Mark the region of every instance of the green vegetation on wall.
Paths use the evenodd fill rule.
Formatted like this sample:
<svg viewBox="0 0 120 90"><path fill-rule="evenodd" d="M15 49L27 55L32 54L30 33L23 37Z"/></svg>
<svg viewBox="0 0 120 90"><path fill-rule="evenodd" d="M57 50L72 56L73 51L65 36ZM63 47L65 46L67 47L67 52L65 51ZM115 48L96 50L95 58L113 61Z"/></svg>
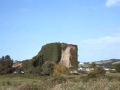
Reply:
<svg viewBox="0 0 120 90"><path fill-rule="evenodd" d="M38 54L31 59L29 60L25 60L22 62L23 66L22 64L23 68L22 66L23 71L25 71L25 73L38 74L45 75L49 75L53 74L54 66L54 65L59 63L61 59L62 49L63 51L66 50L67 46L71 44L61 43L50 43L45 45L44 45L38 53ZM72 58L71 61L70 59L72 65L74 69L77 69L78 68L77 53L77 45L73 45L75 46L75 50L72 50L70 51L72 55L71 54Z"/></svg>
<svg viewBox="0 0 120 90"><path fill-rule="evenodd" d="M65 43L61 43L61 46L63 51L67 48L67 44Z"/></svg>
<svg viewBox="0 0 120 90"><path fill-rule="evenodd" d="M72 45L76 48L75 49L71 49L70 51L71 55L70 60L72 67L72 68L77 70L78 68L78 56L77 52L78 50L77 45Z"/></svg>
<svg viewBox="0 0 120 90"><path fill-rule="evenodd" d="M48 60L53 62L58 63L61 57L61 44L59 43L49 43L51 44L47 44L43 46L41 50L38 54L37 57L42 57L43 61L43 64L45 61L49 61Z"/></svg>
<svg viewBox="0 0 120 90"><path fill-rule="evenodd" d="M40 51L39 50L38 55L34 56L31 61L33 62L30 64L33 64L31 65L35 67L33 68L37 68L38 66L41 67L41 74L44 75L51 75L51 74L53 71L53 63L58 63L60 61L61 55L61 43L51 43L47 44L43 46L42 47Z"/></svg>

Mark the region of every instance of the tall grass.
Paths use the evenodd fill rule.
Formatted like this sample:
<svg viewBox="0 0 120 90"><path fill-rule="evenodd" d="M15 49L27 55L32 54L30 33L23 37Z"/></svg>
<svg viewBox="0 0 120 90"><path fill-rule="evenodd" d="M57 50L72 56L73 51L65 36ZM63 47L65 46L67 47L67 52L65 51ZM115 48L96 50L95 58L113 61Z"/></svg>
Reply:
<svg viewBox="0 0 120 90"><path fill-rule="evenodd" d="M13 76L8 77L8 75L6 76L0 76L0 90L120 90L120 77L109 77L111 76L107 77L108 76L104 77L88 79L87 77L76 76L60 77L43 77L45 76L39 77L41 76L36 77L28 76L28 79L26 74L26 76L20 76L20 75L12 77Z"/></svg>
<svg viewBox="0 0 120 90"><path fill-rule="evenodd" d="M99 79L96 81L89 80L88 82L83 82L81 81L76 83L72 82L68 82L60 85L57 89L60 90L120 90L120 82L111 82L107 79Z"/></svg>

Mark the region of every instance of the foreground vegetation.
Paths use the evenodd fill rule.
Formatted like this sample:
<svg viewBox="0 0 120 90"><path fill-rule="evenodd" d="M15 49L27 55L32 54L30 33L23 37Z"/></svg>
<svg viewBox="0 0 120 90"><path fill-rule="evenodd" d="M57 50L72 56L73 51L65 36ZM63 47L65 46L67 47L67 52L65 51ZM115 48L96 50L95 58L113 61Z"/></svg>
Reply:
<svg viewBox="0 0 120 90"><path fill-rule="evenodd" d="M56 76L41 76L35 75L23 74L25 75L19 74L12 74L8 75L3 75L5 76L1 75L0 78L0 90L120 90L120 86L119 88L120 82L120 77L116 76L104 76L97 78L89 78L88 76L78 75L72 75Z"/></svg>
<svg viewBox="0 0 120 90"><path fill-rule="evenodd" d="M70 73L70 71L74 70L74 67L68 68L63 65L60 63L56 63L49 61L44 62L44 63L41 68L39 61L41 60L34 60L36 61L32 63L31 60L26 60L22 62L22 67L13 68L12 63L13 65L13 61L8 54L4 57L0 58L0 90L120 90L120 68L120 64L117 64L113 67L115 67L115 70L113 72L112 68L108 71L111 73L106 73L105 69L103 67L99 66L98 66L94 63L93 63L90 65L91 71L87 72L88 71L79 71L79 73L77 75L73 74ZM21 72L22 70L26 73L25 74L21 74L18 72ZM19 73L13 74L13 71L19 71L17 72ZM32 64L36 65L38 63L39 65L33 67Z"/></svg>

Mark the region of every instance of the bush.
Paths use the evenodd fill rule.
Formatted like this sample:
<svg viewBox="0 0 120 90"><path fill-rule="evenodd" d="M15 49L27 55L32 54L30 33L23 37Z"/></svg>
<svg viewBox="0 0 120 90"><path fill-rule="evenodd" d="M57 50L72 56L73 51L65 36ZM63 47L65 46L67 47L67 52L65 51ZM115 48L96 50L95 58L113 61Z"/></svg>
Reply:
<svg viewBox="0 0 120 90"><path fill-rule="evenodd" d="M106 72L103 67L97 67L95 71L96 71L98 75L105 75Z"/></svg>
<svg viewBox="0 0 120 90"><path fill-rule="evenodd" d="M88 73L88 78L94 78L98 77L98 73L96 71L92 71Z"/></svg>
<svg viewBox="0 0 120 90"><path fill-rule="evenodd" d="M119 63L115 65L115 70L118 72L120 72L120 63Z"/></svg>
<svg viewBox="0 0 120 90"><path fill-rule="evenodd" d="M29 72L28 70L29 74L36 74L40 75L41 73L41 67L39 66L35 67L31 66L33 67L30 67Z"/></svg>
<svg viewBox="0 0 120 90"><path fill-rule="evenodd" d="M102 68L104 67L95 67L97 68L92 71L88 73L88 77L90 78L94 78L105 75L106 71Z"/></svg>
<svg viewBox="0 0 120 90"><path fill-rule="evenodd" d="M42 69L42 75L52 75L53 74L54 66L54 62L48 61L47 61L43 64Z"/></svg>
<svg viewBox="0 0 120 90"><path fill-rule="evenodd" d="M22 68L25 73L29 73L30 70L32 66L31 64L31 60L25 60L23 61L22 62Z"/></svg>
<svg viewBox="0 0 120 90"><path fill-rule="evenodd" d="M53 75L56 76L60 76L64 74L68 74L69 72L68 68L61 64L62 63L57 63L59 64L56 64L54 68L54 72Z"/></svg>

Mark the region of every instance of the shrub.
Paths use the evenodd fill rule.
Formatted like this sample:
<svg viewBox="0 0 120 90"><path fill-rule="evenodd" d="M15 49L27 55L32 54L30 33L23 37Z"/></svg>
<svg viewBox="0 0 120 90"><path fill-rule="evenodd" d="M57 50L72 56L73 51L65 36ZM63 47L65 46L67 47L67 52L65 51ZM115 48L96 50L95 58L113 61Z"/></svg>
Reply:
<svg viewBox="0 0 120 90"><path fill-rule="evenodd" d="M95 62L92 62L89 67L91 68L95 68L93 69L95 70L97 66Z"/></svg>
<svg viewBox="0 0 120 90"><path fill-rule="evenodd" d="M102 68L104 67L95 67L97 68L92 71L88 73L88 77L91 78L96 78L96 77L105 75L106 71Z"/></svg>
<svg viewBox="0 0 120 90"><path fill-rule="evenodd" d="M48 61L47 61L43 64L42 69L42 75L52 75L53 74L54 66L54 62Z"/></svg>
<svg viewBox="0 0 120 90"><path fill-rule="evenodd" d="M22 68L25 73L29 73L29 72L31 68L32 67L31 62L30 60L26 60L22 61Z"/></svg>
<svg viewBox="0 0 120 90"><path fill-rule="evenodd" d="M119 63L115 65L115 70L118 72L120 72L120 63Z"/></svg>
<svg viewBox="0 0 120 90"><path fill-rule="evenodd" d="M106 71L105 72L104 68L99 66L100 67L97 67L95 71L96 71L98 75L105 75Z"/></svg>
<svg viewBox="0 0 120 90"><path fill-rule="evenodd" d="M92 71L88 73L88 78L96 78L98 75L99 74L95 71Z"/></svg>
<svg viewBox="0 0 120 90"><path fill-rule="evenodd" d="M39 66L35 67L31 66L33 67L30 67L29 72L31 74L36 74L40 75L41 73L41 67Z"/></svg>
<svg viewBox="0 0 120 90"><path fill-rule="evenodd" d="M56 76L60 76L64 74L67 74L69 72L68 68L61 64L62 63L57 63L59 64L56 64L54 68L54 72L53 75Z"/></svg>

